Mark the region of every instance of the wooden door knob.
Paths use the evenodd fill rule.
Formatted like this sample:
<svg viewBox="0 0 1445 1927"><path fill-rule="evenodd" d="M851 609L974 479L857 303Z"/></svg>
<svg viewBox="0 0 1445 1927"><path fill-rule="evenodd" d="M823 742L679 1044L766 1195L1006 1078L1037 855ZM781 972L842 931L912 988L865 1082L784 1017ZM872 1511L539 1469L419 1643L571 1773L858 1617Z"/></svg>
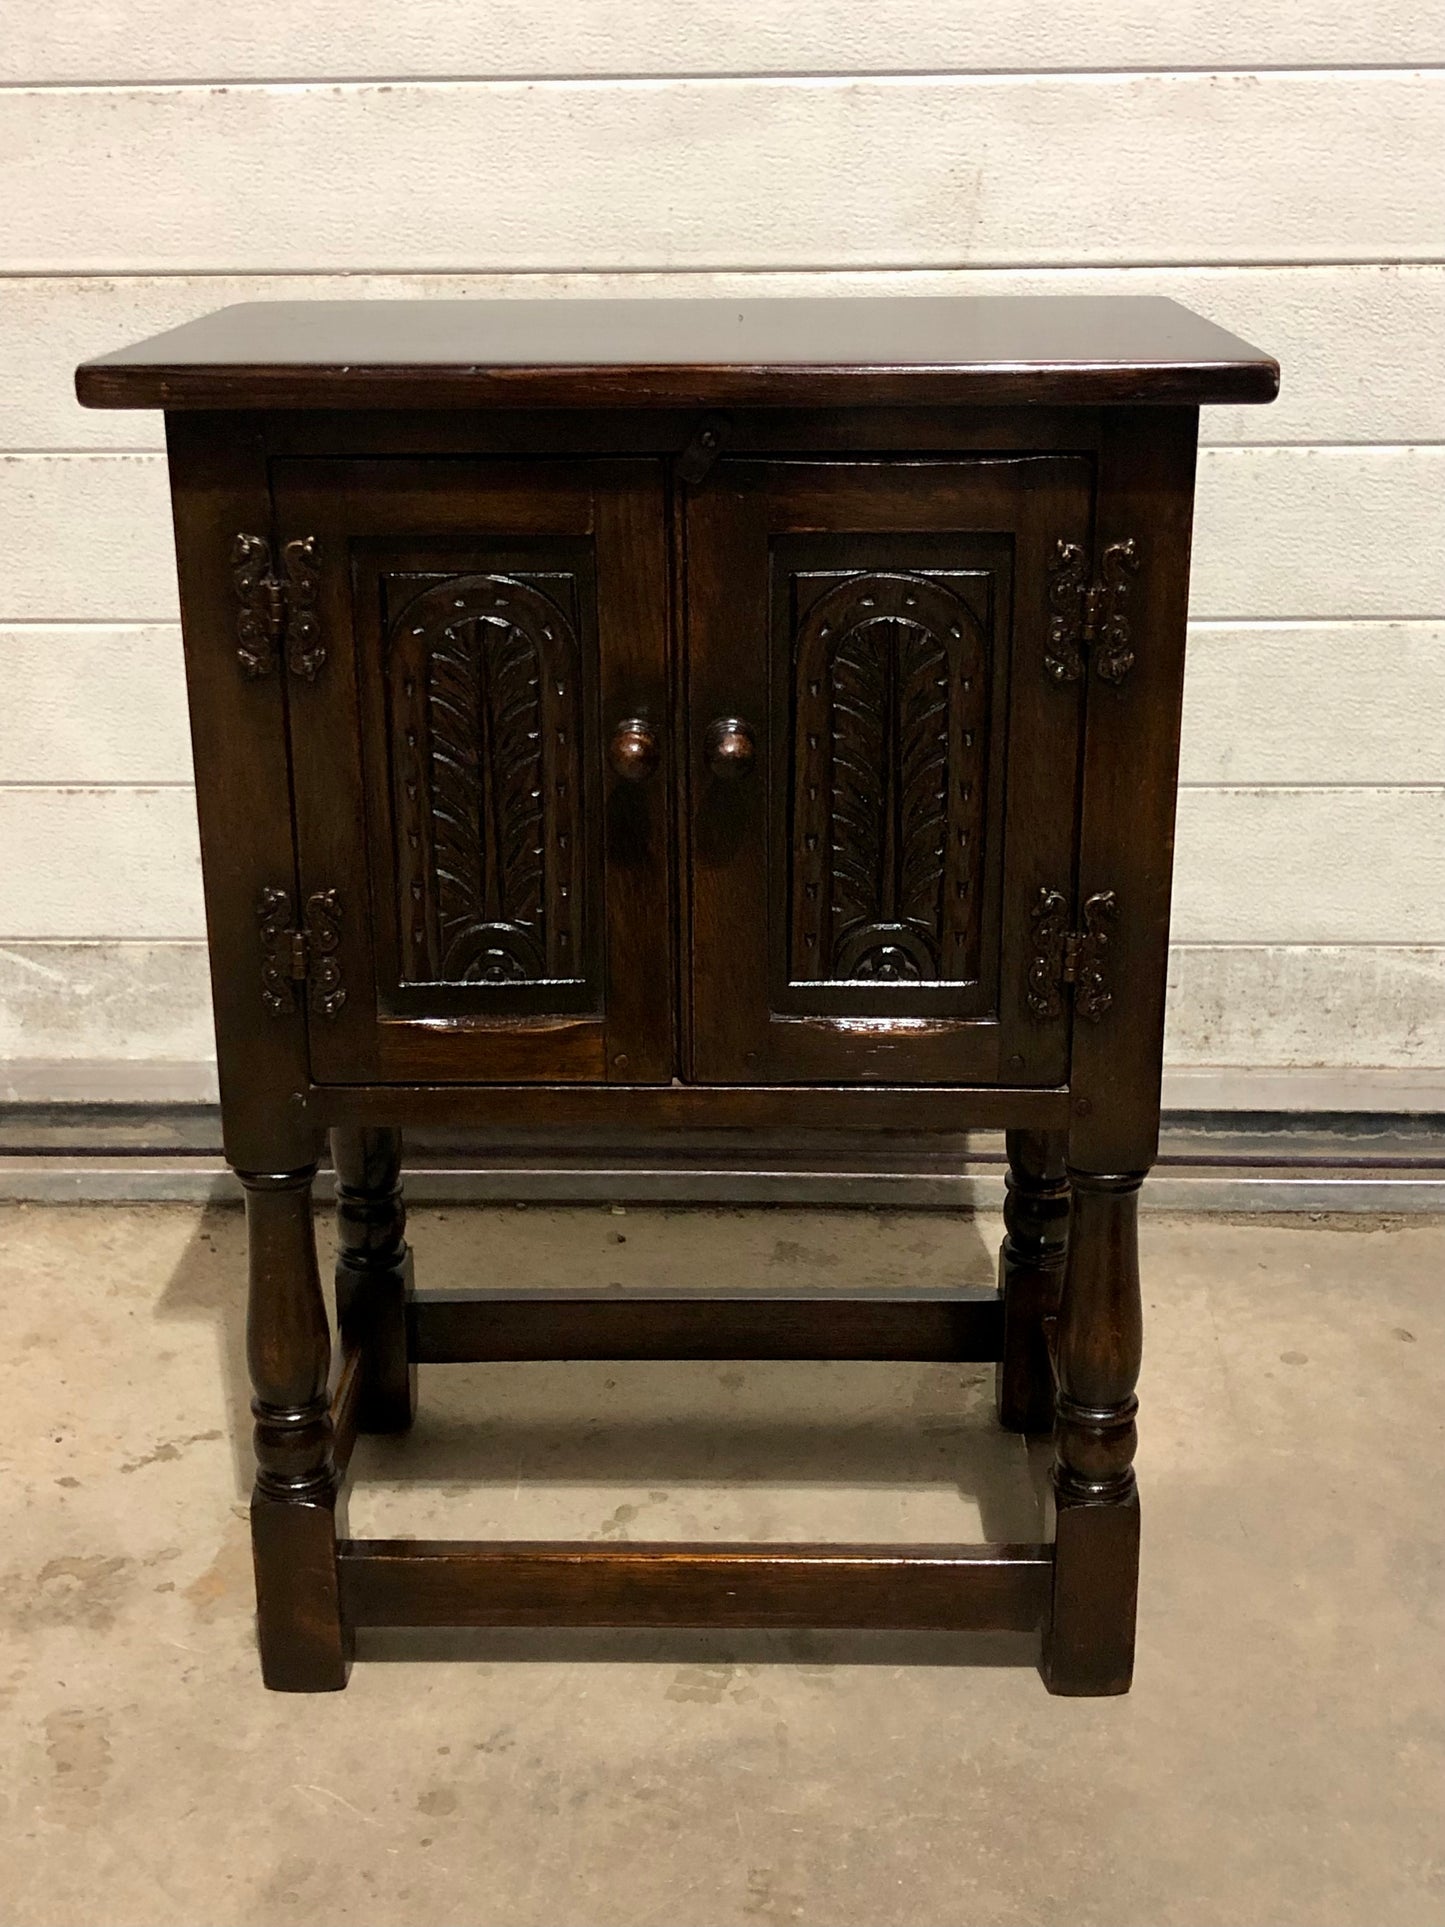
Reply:
<svg viewBox="0 0 1445 1927"><path fill-rule="evenodd" d="M625 781L639 783L652 777L660 766L661 748L657 732L649 722L640 718L630 718L618 723L609 747L609 761L614 772Z"/></svg>
<svg viewBox="0 0 1445 1927"><path fill-rule="evenodd" d="M744 720L734 717L715 719L708 727L704 741L704 756L710 772L717 777L735 778L746 774L752 769L756 754L755 738L751 728Z"/></svg>

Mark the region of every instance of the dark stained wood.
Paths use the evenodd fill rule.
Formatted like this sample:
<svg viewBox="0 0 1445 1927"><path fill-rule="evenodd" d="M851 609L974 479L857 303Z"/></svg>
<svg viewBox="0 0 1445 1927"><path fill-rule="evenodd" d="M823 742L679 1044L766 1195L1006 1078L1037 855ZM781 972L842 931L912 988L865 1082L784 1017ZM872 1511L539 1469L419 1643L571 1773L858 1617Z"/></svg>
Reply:
<svg viewBox="0 0 1445 1927"><path fill-rule="evenodd" d="M702 422L710 418L695 405L637 406L607 409L374 409L277 412L258 416L272 459L382 455L535 458L561 455L668 456L679 490L693 487L679 472ZM1106 411L1099 407L884 407L856 403L848 408L741 407L727 412L726 452L731 458L859 453L955 455L962 452L1095 453Z"/></svg>
<svg viewBox="0 0 1445 1927"><path fill-rule="evenodd" d="M413 1016L404 1019L379 1015L374 1023L372 1076L382 1084L429 1080L464 1080L472 1084L487 1076L503 1080L572 1078L582 1082L606 1078L608 1061L606 1036L600 1019L583 1017L471 1019Z"/></svg>
<svg viewBox="0 0 1445 1927"><path fill-rule="evenodd" d="M1278 390L1278 366L1250 345L1166 299L1143 297L893 297L870 298L628 299L559 301L369 301L252 303L228 308L81 367L76 390L86 406L190 408L553 407L618 405L913 405L1269 401Z"/></svg>
<svg viewBox="0 0 1445 1927"><path fill-rule="evenodd" d="M406 1216L400 1178L402 1136L395 1130L364 1127L334 1131L330 1139L336 1176L337 1250L335 1281L337 1324L344 1346L357 1348L364 1356L365 1371L354 1423L366 1433L406 1431L415 1416L416 1374L408 1355L407 1312L413 1293L413 1258L405 1238Z"/></svg>
<svg viewBox="0 0 1445 1927"><path fill-rule="evenodd" d="M1043 1654L1043 1677L1052 1692L1094 1695L1126 1692L1131 1684L1134 1652L1139 1510L1133 1462L1137 1442L1135 1389L1141 1360L1142 1311L1137 1248L1137 1203L1142 1174L1100 1176L1070 1168L1073 1204L1056 1350L1058 1374L1054 1483L1057 1536L1051 1617Z"/></svg>
<svg viewBox="0 0 1445 1927"><path fill-rule="evenodd" d="M1139 1568L1140 1512L1137 1491L1115 1503L1099 1506L1069 1501L1057 1504L1055 1519L1053 1592L1043 1643L1041 1673L1049 1692L1062 1696L1106 1696L1126 1693L1132 1685Z"/></svg>
<svg viewBox="0 0 1445 1927"><path fill-rule="evenodd" d="M266 1685L282 1691L335 1690L345 1685L352 1647L337 1591L336 1549L339 1482L335 1461L329 1388L330 1340L317 1265L311 1211L312 1166L285 1174L239 1173L245 1187L250 1275L247 1320L247 1353L252 1386L256 1475L251 1508L261 1666Z"/></svg>
<svg viewBox="0 0 1445 1927"><path fill-rule="evenodd" d="M246 681L238 660L238 606L233 592L232 557L237 531L254 528L270 534L271 516L263 440L256 427L195 415L168 421L168 446L192 740L198 768L204 772L197 796L225 1148L232 1165L255 1170L296 1168L317 1158L322 1133L310 1109L306 1023L288 987L283 1005L272 1013L261 1002L257 909L262 890L277 889L294 903L295 879L283 684L277 675Z"/></svg>
<svg viewBox="0 0 1445 1927"><path fill-rule="evenodd" d="M333 1435L333 1460L339 1477L345 1479L359 1430L358 1420L365 1389L366 1357L360 1343L349 1343L343 1338L340 1351L340 1362L331 1399L331 1415Z"/></svg>
<svg viewBox="0 0 1445 1927"><path fill-rule="evenodd" d="M1142 1324L1137 1249L1137 1190L1157 1151L1179 738L1198 411L1172 408L1144 420L1123 409L1106 415L1100 451L1100 490L1096 553L1132 543L1136 561L1127 585L1128 671L1118 680L1088 675L1077 906L1111 898L1105 953L1106 999L1090 1021L1075 1022L1068 1159L1073 1191L1070 1243L1058 1333L1059 1411L1056 1445L1057 1558L1050 1634L1044 1648L1044 1678L1054 1692L1091 1694L1127 1691L1132 1676L1140 1514L1132 1467Z"/></svg>
<svg viewBox="0 0 1445 1927"><path fill-rule="evenodd" d="M485 1000L504 994L518 1013L554 1010L572 987L585 1004L599 996L596 944L599 840L580 834L597 781L592 726L595 643L587 562L564 545L511 559L494 553L424 557L414 551L378 558L378 597L367 580L357 601L381 604L383 633L360 656L386 662L380 727L391 783L391 833L383 863L395 891L399 987L475 986ZM506 825L495 847L474 826Z"/></svg>
<svg viewBox="0 0 1445 1927"><path fill-rule="evenodd" d="M1049 1327L1059 1310L1070 1215L1070 1191L1066 1169L1067 1133L1010 1130L1006 1136L1008 1167L1004 1213L1006 1236L1000 1252L999 1291L1003 1307L1003 1335L995 1386L1000 1424L1024 1433L1048 1433L1054 1424L1055 1384L1049 1346Z"/></svg>
<svg viewBox="0 0 1445 1927"><path fill-rule="evenodd" d="M1140 1520L1132 1465L1141 1334L1136 1193L1155 1155L1198 405L1272 398L1279 374L1270 358L1169 302L1145 298L259 303L203 319L78 371L87 405L166 407L227 1155L247 1186L257 1477L252 1513L263 1678L284 1691L342 1686L355 1624L1042 1627L1044 1679L1054 1693L1122 1693L1131 1681ZM563 1358L997 1359L1001 1422L1055 1433L1053 1545L993 1548L454 1545L346 1540L341 1485L358 1428L403 1429L414 1411L416 1360ZM998 1293L658 1296L414 1294L399 1180L403 1126L466 1132L766 1133L1007 1131L1009 1187ZM309 1199L322 1128L329 1126L338 1176L340 1368L333 1388Z"/></svg>
<svg viewBox="0 0 1445 1927"><path fill-rule="evenodd" d="M657 1080L671 1077L669 782L627 782L612 768L606 750L619 720L646 718L663 736L668 706L667 563L658 463L514 464L295 461L277 465L276 497L283 542L314 542L325 668L292 684L290 703L302 893L335 892L345 1002L312 1029L311 1056L319 1075L343 1081ZM629 947L643 940L647 967L632 965Z"/></svg>
<svg viewBox="0 0 1445 1927"><path fill-rule="evenodd" d="M761 1359L991 1361L1000 1356L1002 1307L994 1292L909 1294L871 1300L835 1293L789 1299L770 1294L736 1298L584 1297L562 1291L511 1297L485 1291L418 1294L409 1310L410 1354L420 1363L545 1359Z"/></svg>
<svg viewBox="0 0 1445 1927"><path fill-rule="evenodd" d="M399 1541L347 1541L340 1558L346 1616L357 1626L639 1626L1031 1631L1046 1611L1052 1557L1047 1545L1005 1545L977 1547L632 1544Z"/></svg>
<svg viewBox="0 0 1445 1927"><path fill-rule="evenodd" d="M670 534L665 476L653 465L615 462L598 467L606 479L596 484L600 688L604 732L622 718L644 720L657 738L659 765L653 781L627 781L611 766L605 774L597 824L584 825L584 834L601 838L606 895L606 1079L622 1084L665 1083L676 1074L675 1021L676 866L670 801L676 778L675 742L668 726L673 676L670 592Z"/></svg>
<svg viewBox="0 0 1445 1927"><path fill-rule="evenodd" d="M312 1086L310 1097L313 1113L327 1125L390 1121L404 1126L433 1124L604 1125L631 1129L702 1123L742 1131L758 1128L887 1129L954 1132L1019 1126L1046 1129L1067 1126L1071 1109L1068 1089L967 1088L808 1086L765 1087L686 1085L657 1088L572 1084L555 1086Z"/></svg>
<svg viewBox="0 0 1445 1927"><path fill-rule="evenodd" d="M1084 460L1038 456L957 463L831 464L719 462L688 503L689 657L694 765L691 808L693 1075L707 1081L1058 1082L1067 1074L1068 1040L1062 1005L1045 1021L1025 1008L1030 936L1027 905L1073 876L1080 692L1052 688L1043 664L1050 559L1058 543L1087 537L1092 477ZM756 757L717 770L711 733L733 710L744 723Z"/></svg>
<svg viewBox="0 0 1445 1927"><path fill-rule="evenodd" d="M1148 1170L1157 1152L1180 724L1182 708L1197 421L1195 410L1160 410L1145 418L1123 410L1108 416L1101 453L1097 545L1136 541L1140 559L1128 589L1128 617L1135 642L1133 667L1119 683L1088 677L1077 902L1112 892L1118 907L1107 936L1111 1007L1095 1021L1075 1025L1071 1079L1075 1097L1070 1139L1070 1164L1097 1173Z"/></svg>

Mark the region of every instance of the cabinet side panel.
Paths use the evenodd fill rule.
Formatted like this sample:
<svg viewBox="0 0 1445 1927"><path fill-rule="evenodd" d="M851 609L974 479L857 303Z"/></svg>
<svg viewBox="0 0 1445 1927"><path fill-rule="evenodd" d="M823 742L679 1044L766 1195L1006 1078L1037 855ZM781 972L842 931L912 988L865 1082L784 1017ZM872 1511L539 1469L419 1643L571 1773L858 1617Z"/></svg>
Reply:
<svg viewBox="0 0 1445 1927"><path fill-rule="evenodd" d="M1093 672L1088 680L1081 853L1077 901L1084 906L1098 893L1113 892L1118 910L1108 929L1106 976L1110 1002L1096 1021L1075 1021L1071 1083L1075 1092L1069 1159L1079 1169L1104 1173L1144 1171L1156 1155L1198 414L1197 409L1116 411L1107 417L1100 460L1095 558L1116 544L1135 543L1138 561L1127 592L1129 666L1114 680Z"/></svg>
<svg viewBox="0 0 1445 1927"><path fill-rule="evenodd" d="M246 419L197 414L167 417L168 441L226 1153L239 1168L270 1172L298 1167L317 1155L318 1130L309 1113L304 1018L287 982L264 982L262 891L284 892L284 905L273 904L273 923L294 914L296 884L282 674L258 632L255 600L236 577L256 551L237 546L242 536L270 543L272 523L261 430Z"/></svg>

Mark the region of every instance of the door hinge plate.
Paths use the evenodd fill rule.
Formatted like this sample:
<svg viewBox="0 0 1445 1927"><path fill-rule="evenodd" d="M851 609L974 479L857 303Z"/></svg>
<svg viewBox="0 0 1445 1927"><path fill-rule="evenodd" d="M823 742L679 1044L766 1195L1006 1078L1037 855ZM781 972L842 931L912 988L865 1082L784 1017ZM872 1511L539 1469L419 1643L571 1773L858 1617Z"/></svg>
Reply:
<svg viewBox="0 0 1445 1927"><path fill-rule="evenodd" d="M339 962L341 907L336 890L313 891L306 899L302 921L293 919L291 892L276 886L263 887L256 905L261 947L261 1001L269 1013L279 1017L297 1008L302 985L306 986L308 1003L315 1013L334 1020L348 999Z"/></svg>
<svg viewBox="0 0 1445 1927"><path fill-rule="evenodd" d="M319 545L313 536L296 537L282 545L282 574L273 572L270 541L263 536L239 532L233 540L231 559L232 579L239 607L236 622L237 655L243 674L252 681L271 673L282 651L291 673L312 682L327 659L317 609L319 590Z"/></svg>
<svg viewBox="0 0 1445 1927"><path fill-rule="evenodd" d="M1095 892L1083 904L1080 929L1069 929L1068 901L1062 892L1044 886L1039 892L1030 915L1031 953L1028 970L1027 1002L1030 1012L1039 1019L1054 1019L1062 1015L1065 989L1072 990L1074 1011L1089 1022L1097 1022L1114 1003L1106 968L1111 929L1119 913L1114 891Z"/></svg>
<svg viewBox="0 0 1445 1927"><path fill-rule="evenodd" d="M1050 631L1044 662L1046 673L1058 683L1073 682L1083 676L1086 650L1091 656L1097 676L1116 686L1127 676L1135 661L1128 611L1129 580L1140 568L1139 546L1133 538L1109 544L1103 552L1098 579L1089 582L1086 551L1080 544L1060 539L1049 567Z"/></svg>

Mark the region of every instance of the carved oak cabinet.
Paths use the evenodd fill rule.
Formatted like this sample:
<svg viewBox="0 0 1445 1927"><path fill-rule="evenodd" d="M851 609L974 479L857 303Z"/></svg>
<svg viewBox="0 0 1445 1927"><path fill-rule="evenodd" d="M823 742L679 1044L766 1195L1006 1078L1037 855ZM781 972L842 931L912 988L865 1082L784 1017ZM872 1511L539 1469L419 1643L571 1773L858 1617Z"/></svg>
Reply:
<svg viewBox="0 0 1445 1927"><path fill-rule="evenodd" d="M80 369L84 403L166 410L228 1157L247 1190L257 1483L252 1510L263 1677L281 1690L343 1686L356 1626L572 1624L1039 1629L1045 1682L1059 1693L1119 1693L1131 1680L1138 1541L1134 1390L1141 1352L1136 1196L1156 1149L1177 752L1198 405L1269 401L1278 369L1258 351L1161 299L284 303L231 308ZM937 1547L375 1542L346 1536L343 1480L357 1430L408 1426L418 1362L545 1357L997 1359L1001 1422L1055 1435L1052 1517L1041 1544ZM399 1182L403 1127L480 1125L1005 1128L1010 1169L999 1291L656 1300L414 1291ZM310 1186L327 1129L340 1188L336 1366L314 1249Z"/></svg>

